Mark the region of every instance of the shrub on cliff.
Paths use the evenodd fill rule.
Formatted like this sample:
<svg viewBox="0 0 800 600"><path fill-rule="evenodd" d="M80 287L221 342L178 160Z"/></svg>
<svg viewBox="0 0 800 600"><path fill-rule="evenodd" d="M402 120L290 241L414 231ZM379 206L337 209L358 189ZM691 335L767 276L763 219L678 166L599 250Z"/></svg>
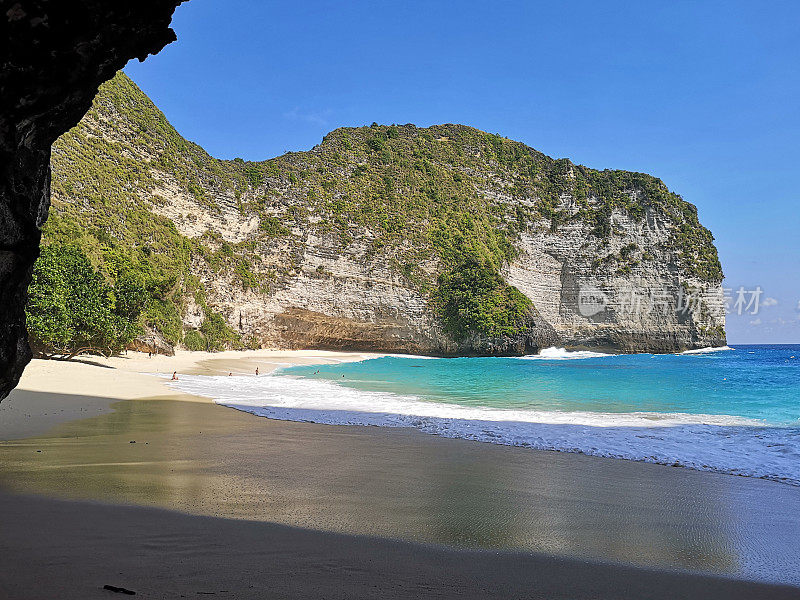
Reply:
<svg viewBox="0 0 800 600"><path fill-rule="evenodd" d="M189 350L214 352L229 349L241 349L246 346L242 340L240 335L230 328L221 315L210 310L207 305L203 304L203 308L207 312L199 330L191 329L187 331L183 339L184 346Z"/></svg>
<svg viewBox="0 0 800 600"><path fill-rule="evenodd" d="M506 283L495 266L491 263L482 261L474 257L470 257L463 260L453 269L439 276L438 283L433 295L438 314L443 324L443 329L457 340L462 340L476 334L494 338L517 335L525 329L528 321L527 317L532 304L530 300L515 287Z"/></svg>
<svg viewBox="0 0 800 600"><path fill-rule="evenodd" d="M195 330L188 330L184 336L183 343L186 348L191 351L205 351L209 348L202 334Z"/></svg>
<svg viewBox="0 0 800 600"><path fill-rule="evenodd" d="M206 317L201 325L200 330L207 343L207 350L212 351L217 351L229 348L238 349L241 345L241 340L237 333L232 330L227 324L222 316L218 313L210 312Z"/></svg>
<svg viewBox="0 0 800 600"><path fill-rule="evenodd" d="M71 357L81 352L90 352L108 355L121 351L141 332L140 318L147 296L142 279L135 273L121 271L113 285L109 284L93 266L82 250L75 246L54 244L44 248L34 267L26 312L30 344L35 352L44 357Z"/></svg>

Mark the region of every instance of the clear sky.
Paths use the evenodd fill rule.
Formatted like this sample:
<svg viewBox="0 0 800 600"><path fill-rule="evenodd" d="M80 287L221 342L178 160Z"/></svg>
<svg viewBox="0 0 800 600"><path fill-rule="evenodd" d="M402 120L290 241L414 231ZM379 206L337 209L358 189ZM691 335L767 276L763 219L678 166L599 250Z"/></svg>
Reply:
<svg viewBox="0 0 800 600"><path fill-rule="evenodd" d="M349 2L237 0L191 0L177 9L173 25L179 40L142 64L131 62L125 69L182 133L218 157L258 160L314 146L332 128L372 123L462 123L519 140L551 156L562 157L596 168L616 168L653 173L698 207L701 221L715 233L728 287L764 290L758 315L728 315L730 343L800 343L800 98L800 3L736 1L613 2L459 1Z"/></svg>

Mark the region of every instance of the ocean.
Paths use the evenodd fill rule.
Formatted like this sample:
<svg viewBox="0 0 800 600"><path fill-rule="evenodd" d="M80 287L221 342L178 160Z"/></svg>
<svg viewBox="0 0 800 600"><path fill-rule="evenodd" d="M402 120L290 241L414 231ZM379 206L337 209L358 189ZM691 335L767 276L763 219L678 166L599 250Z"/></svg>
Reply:
<svg viewBox="0 0 800 600"><path fill-rule="evenodd" d="M217 403L272 419L392 427L411 427L426 433L485 442L657 463L773 480L800 486L800 345L743 345L729 348L664 355L613 355L549 348L534 356L503 358L435 358L395 355L355 362L282 368L263 376L184 376L172 385L184 391L212 397Z"/></svg>

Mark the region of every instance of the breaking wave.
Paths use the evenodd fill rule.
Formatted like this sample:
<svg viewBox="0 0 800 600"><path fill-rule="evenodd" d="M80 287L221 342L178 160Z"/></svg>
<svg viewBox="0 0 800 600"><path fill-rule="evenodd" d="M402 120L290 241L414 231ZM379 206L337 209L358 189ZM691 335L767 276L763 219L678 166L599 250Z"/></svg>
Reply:
<svg viewBox="0 0 800 600"><path fill-rule="evenodd" d="M580 350L572 351L562 348L552 347L542 349L537 355L527 355L519 358L525 360L570 360L594 358L600 358L614 356L614 354Z"/></svg>

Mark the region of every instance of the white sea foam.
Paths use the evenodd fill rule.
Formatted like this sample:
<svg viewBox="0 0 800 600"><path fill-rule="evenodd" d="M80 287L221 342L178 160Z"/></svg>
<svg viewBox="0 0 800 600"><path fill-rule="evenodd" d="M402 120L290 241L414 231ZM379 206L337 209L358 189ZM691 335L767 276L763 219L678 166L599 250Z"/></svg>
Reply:
<svg viewBox="0 0 800 600"><path fill-rule="evenodd" d="M512 410L431 402L409 395L353 389L334 382L282 375L254 377L226 377L186 376L170 384L184 391L213 398L219 404L273 419L345 425L367 425L393 427L412 427L427 433L508 445L563 451L681 466L697 469L764 478L800 485L800 428L769 427L758 421L735 416L644 412L610 413Z"/></svg>
<svg viewBox="0 0 800 600"><path fill-rule="evenodd" d="M701 348L697 349L687 350L680 354L703 354L716 352L723 351L730 351L735 350L728 346L722 346L720 347L709 347Z"/></svg>
<svg viewBox="0 0 800 600"><path fill-rule="evenodd" d="M615 356L614 354L594 352L590 351L571 351L564 348L551 347L540 350L539 354L522 356L520 359L527 360L571 360Z"/></svg>
<svg viewBox="0 0 800 600"><path fill-rule="evenodd" d="M380 356L383 356L395 358L401 358L419 360L439 360L441 357L407 354L384 354Z"/></svg>

